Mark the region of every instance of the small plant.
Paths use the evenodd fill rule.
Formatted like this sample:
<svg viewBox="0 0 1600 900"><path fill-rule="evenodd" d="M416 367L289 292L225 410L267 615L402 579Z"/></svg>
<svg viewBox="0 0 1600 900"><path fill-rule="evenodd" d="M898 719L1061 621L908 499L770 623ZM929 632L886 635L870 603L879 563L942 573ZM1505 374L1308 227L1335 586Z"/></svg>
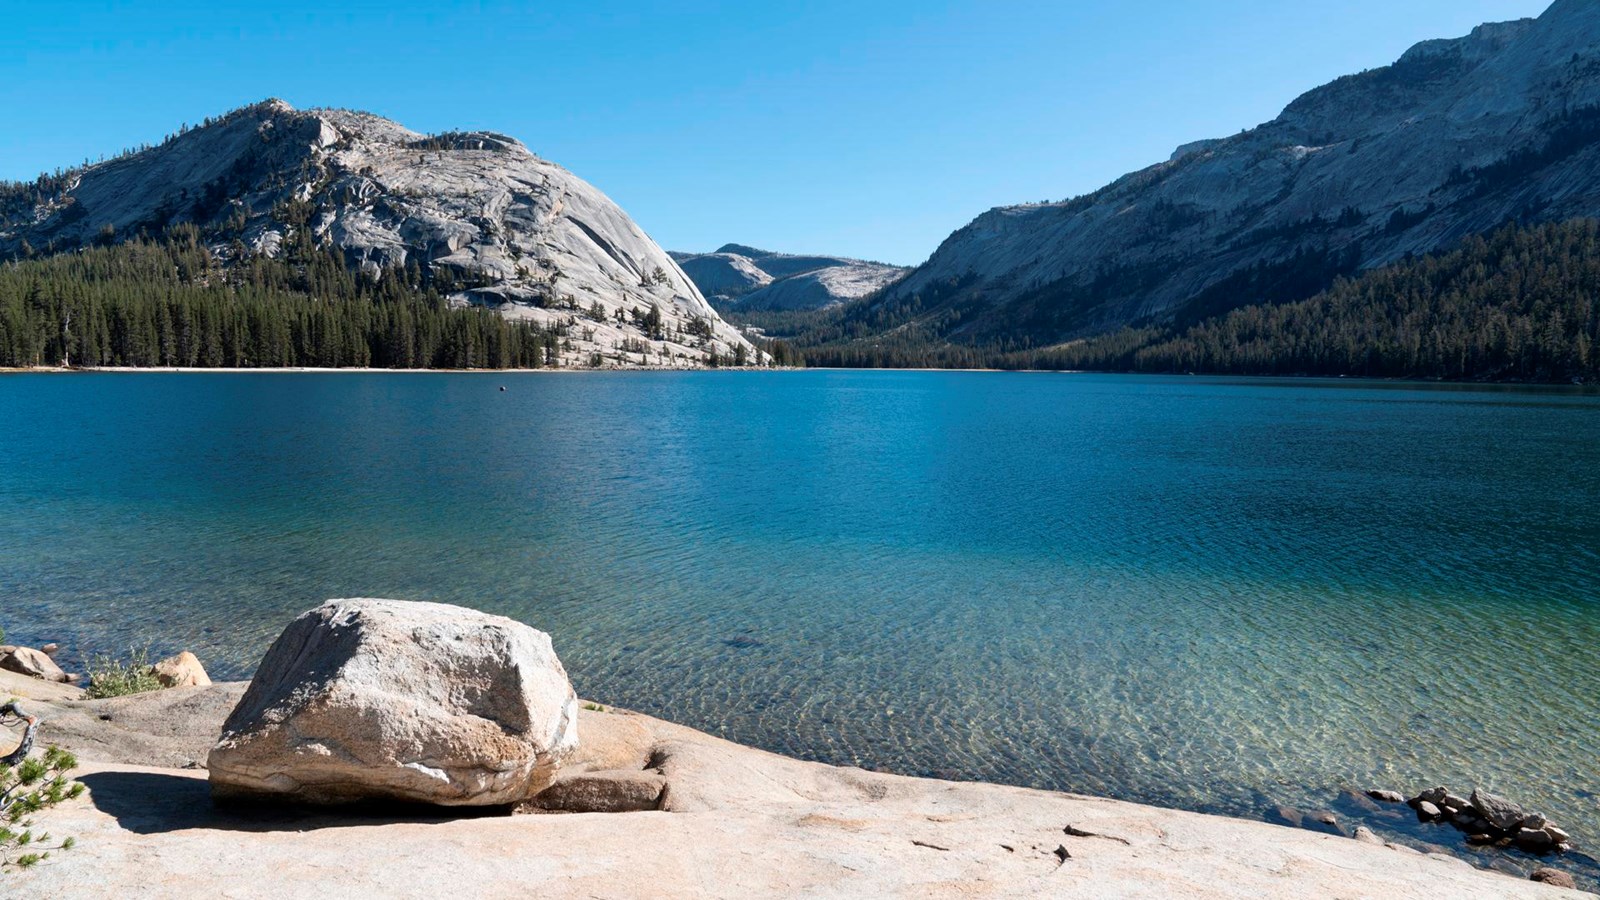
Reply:
<svg viewBox="0 0 1600 900"><path fill-rule="evenodd" d="M52 852L72 849L75 840L69 837L52 846L52 835L35 831L33 816L63 801L80 797L85 789L82 784L68 778L66 774L77 766L77 758L59 748L51 747L40 757L24 757L13 765L0 764L0 872L31 867L49 858ZM30 742L37 720L23 715L13 702L0 707L0 722L26 721L27 727L23 740L24 749Z"/></svg>
<svg viewBox="0 0 1600 900"><path fill-rule="evenodd" d="M606 707L595 703L585 703L582 708L587 711L598 712L607 712Z"/></svg>
<svg viewBox="0 0 1600 900"><path fill-rule="evenodd" d="M122 696L159 690L163 688L148 659L149 653L147 648L137 649L130 648L130 657L126 662L105 656L96 657L89 667L89 680L85 695L90 699L99 699Z"/></svg>

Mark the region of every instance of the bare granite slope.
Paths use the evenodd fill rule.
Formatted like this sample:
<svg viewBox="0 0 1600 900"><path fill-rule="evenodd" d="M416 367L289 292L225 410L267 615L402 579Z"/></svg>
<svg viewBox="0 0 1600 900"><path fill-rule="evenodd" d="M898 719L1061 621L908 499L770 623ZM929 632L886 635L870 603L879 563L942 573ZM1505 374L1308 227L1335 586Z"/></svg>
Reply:
<svg viewBox="0 0 1600 900"><path fill-rule="evenodd" d="M961 310L953 340L1027 338L1039 344L1103 330L1143 318L1202 313L1258 300L1295 278L1311 282L1438 249L1513 220L1551 220L1600 215L1600 5L1589 0L1557 0L1541 18L1482 26L1464 38L1421 43L1390 66L1339 79L1293 101L1277 119L1235 136L1186 144L1169 160L1131 174L1092 194L1064 202L996 208L950 236L928 262L886 293L883 304L911 308L933 323L944 310Z"/></svg>
<svg viewBox="0 0 1600 900"><path fill-rule="evenodd" d="M755 350L735 329L723 322L683 271L621 208L593 186L503 134L477 132L424 136L378 116L345 110L296 110L279 100L269 100L230 113L151 148L74 172L62 189L26 211L10 207L0 225L0 256L22 247L68 249L108 235L124 236L182 221L201 224L214 250L227 260L248 250L276 256L299 229L309 229L318 245L338 248L350 265L378 274L389 268L416 267L442 276L456 303L489 305L514 318L574 324L568 363L616 350L624 342L649 342L652 353L629 358L648 365L697 365L711 352L728 355L741 346L753 356ZM652 340L633 314L661 311L662 331Z"/></svg>
<svg viewBox="0 0 1600 900"><path fill-rule="evenodd" d="M41 696L29 709L44 717L43 738L79 751L90 796L47 813L51 831L77 837L77 847L28 872L0 877L0 896L63 898L213 896L246 898L599 896L604 897L896 897L1497 898L1593 897L1473 868L1460 860L1333 835L1094 798L997 786L900 777L787 759L632 712L587 708L579 714L579 749L563 771L575 778L615 777L665 787L651 811L462 817L417 814L368 816L290 809L213 808L199 763L244 686L218 685L101 701L71 699L72 689L0 674L0 691Z"/></svg>
<svg viewBox="0 0 1600 900"><path fill-rule="evenodd" d="M703 293L741 311L805 310L827 308L863 298L891 283L908 272L907 268L844 257L776 253L738 244L729 244L710 254L673 253L675 259Z"/></svg>

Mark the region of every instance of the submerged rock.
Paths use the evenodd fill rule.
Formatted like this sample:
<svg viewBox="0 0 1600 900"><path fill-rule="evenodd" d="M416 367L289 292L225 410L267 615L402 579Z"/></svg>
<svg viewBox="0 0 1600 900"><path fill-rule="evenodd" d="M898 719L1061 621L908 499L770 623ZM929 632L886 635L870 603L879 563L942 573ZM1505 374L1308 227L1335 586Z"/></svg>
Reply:
<svg viewBox="0 0 1600 900"><path fill-rule="evenodd" d="M1284 805L1280 805L1269 809L1264 817L1265 821L1274 824L1297 828L1302 827L1304 820L1304 815L1300 810Z"/></svg>
<svg viewBox="0 0 1600 900"><path fill-rule="evenodd" d="M547 634L510 619L443 604L357 599L331 601L298 617L272 645L209 756L211 792L218 799L268 799L317 804L381 801L458 806L504 805L526 801L546 789L577 742L577 699Z"/></svg>
<svg viewBox="0 0 1600 900"><path fill-rule="evenodd" d="M1530 876L1530 880L1555 887L1569 889L1576 889L1577 885L1572 875L1560 870L1547 867L1543 867L1534 871Z"/></svg>
<svg viewBox="0 0 1600 900"><path fill-rule="evenodd" d="M1372 799L1385 803L1396 804L1400 804L1405 802L1404 796L1398 792L1390 790L1379 790L1375 789L1366 791L1366 796Z"/></svg>

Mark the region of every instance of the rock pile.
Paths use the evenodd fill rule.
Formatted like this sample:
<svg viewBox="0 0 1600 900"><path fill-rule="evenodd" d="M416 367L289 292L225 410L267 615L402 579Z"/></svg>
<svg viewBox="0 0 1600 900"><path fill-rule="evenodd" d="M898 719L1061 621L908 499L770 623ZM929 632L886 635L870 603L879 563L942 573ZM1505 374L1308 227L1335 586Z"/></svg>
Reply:
<svg viewBox="0 0 1600 900"><path fill-rule="evenodd" d="M1415 810L1420 820L1452 825L1468 835L1469 843L1504 847L1515 846L1525 851L1537 854L1564 852L1572 847L1570 835L1538 813L1528 811L1510 800L1477 789L1465 798L1440 785L1403 802ZM1368 791L1368 797L1385 802L1400 802L1401 795L1391 791Z"/></svg>

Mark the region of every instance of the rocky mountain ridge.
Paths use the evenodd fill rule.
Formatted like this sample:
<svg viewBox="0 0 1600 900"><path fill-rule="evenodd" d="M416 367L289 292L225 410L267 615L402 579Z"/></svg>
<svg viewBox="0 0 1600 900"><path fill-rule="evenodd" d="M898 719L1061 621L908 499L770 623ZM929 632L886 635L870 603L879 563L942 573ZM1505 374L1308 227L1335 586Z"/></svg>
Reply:
<svg viewBox="0 0 1600 900"><path fill-rule="evenodd" d="M675 253L671 254L704 294L729 309L743 312L824 309L859 299L879 290L911 271L906 268L845 257L778 253L738 244L728 244L709 254Z"/></svg>
<svg viewBox="0 0 1600 900"><path fill-rule="evenodd" d="M1062 202L996 208L951 235L924 265L856 310L857 315L958 344L1049 345L1139 322L1187 322L1246 303L1300 299L1327 285L1333 278L1448 247L1511 221L1549 221L1600 215L1600 5L1586 0L1557 0L1540 18L1481 26L1464 38L1423 42L1390 66L1342 78L1299 97L1275 120L1236 136L1185 144L1166 162L1135 172L1092 194Z"/></svg>
<svg viewBox="0 0 1600 900"><path fill-rule="evenodd" d="M161 230L175 223L195 223L217 256L234 263L255 254L277 257L288 242L307 234L317 246L335 248L348 265L380 278L393 271L434 285L456 305L486 305L513 319L565 326L564 364L579 364L597 357L632 366L696 366L716 357L759 361L762 354L719 316L677 264L606 195L562 167L541 159L513 138L489 131L423 135L372 114L337 109L296 110L280 100L269 100L228 113L154 147L27 184L0 188L0 257L79 247Z"/></svg>

